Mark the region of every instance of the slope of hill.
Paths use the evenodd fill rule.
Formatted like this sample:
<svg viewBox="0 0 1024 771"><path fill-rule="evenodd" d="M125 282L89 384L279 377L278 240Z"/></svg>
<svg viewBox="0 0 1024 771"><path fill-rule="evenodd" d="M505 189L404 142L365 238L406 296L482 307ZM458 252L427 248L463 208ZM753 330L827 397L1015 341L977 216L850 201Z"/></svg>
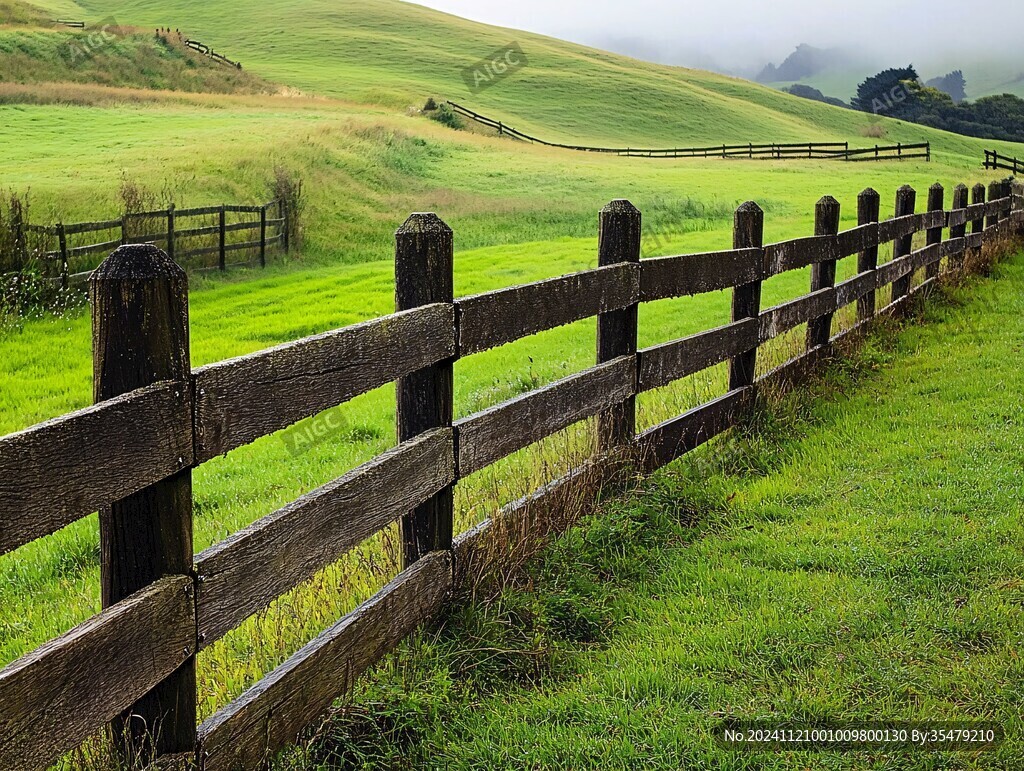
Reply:
<svg viewBox="0 0 1024 771"><path fill-rule="evenodd" d="M289 0L251 7L239 14L237 3L219 0L199 4L193 0L80 0L84 15L98 19L115 12L119 20L146 27L171 26L230 52L262 76L305 91L400 109L423 103L427 96L441 96L513 117L521 130L551 135L555 139L601 143L626 141L649 144L688 144L708 142L806 141L810 138L857 138L866 118L812 104L745 81L701 71L651 64L537 35L488 26L394 0L337 3L332 0ZM510 42L518 42L529 59L529 66L478 94L471 94L462 72Z"/></svg>

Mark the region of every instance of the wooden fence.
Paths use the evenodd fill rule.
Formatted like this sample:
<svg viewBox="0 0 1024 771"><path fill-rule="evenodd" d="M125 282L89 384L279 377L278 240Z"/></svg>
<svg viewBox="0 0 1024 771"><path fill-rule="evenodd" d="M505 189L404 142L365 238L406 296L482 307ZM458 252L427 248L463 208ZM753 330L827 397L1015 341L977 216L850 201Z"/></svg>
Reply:
<svg viewBox="0 0 1024 771"><path fill-rule="evenodd" d="M549 147L586 152L612 154L628 157L667 158L807 159L829 159L849 161L866 161L931 159L930 143L908 144L851 149L848 142L826 142L719 145L703 147L650 149L632 148L615 148L573 145L549 142L521 132L503 123L484 116L449 100L447 103L456 113L513 138Z"/></svg>
<svg viewBox="0 0 1024 771"><path fill-rule="evenodd" d="M223 270L257 260L261 267L265 267L268 248L279 245L287 251L289 244L288 212L282 201L255 206L223 205L177 210L173 205L167 209L126 214L113 220L70 224L59 223L53 226L23 225L25 230L50 240L52 249L44 248L31 255L26 248L20 257L23 266L32 258L42 261L45 275L59 278L65 285L87 279L91 270L81 270L89 257L109 251L120 245L144 243L160 244L171 258L183 264L201 257L217 259L191 266L198 270L211 269ZM228 254L250 252L250 260L228 263ZM254 236L241 241L230 234L250 234ZM197 220L216 220L216 224L196 223ZM15 243L25 244L26 238L16 236ZM97 236L104 240L91 243Z"/></svg>
<svg viewBox="0 0 1024 771"><path fill-rule="evenodd" d="M155 731L159 755L210 771L259 768L272 753L291 742L365 671L424 621L436 616L499 520L569 498L584 473L611 480L630 461L647 473L710 440L743 419L763 383L790 379L830 355L836 340L860 332L879 315L898 313L912 296L933 289L941 270L960 271L969 253L1024 231L1024 195L1000 182L989 188L957 186L948 211L942 186L929 190L927 210L917 214L915 190L900 188L894 218L879 222L880 195L869 189L858 198L858 226L840 233L840 203L828 196L817 203L814 236L765 245L763 210L749 202L736 211L732 249L640 260L641 213L626 201L615 201L600 212L599 268L456 300L453 296L453 233L435 214L413 214L396 234L396 314L197 369L190 368L186 276L168 256L152 245L121 246L95 271L91 280L96 405L0 439L0 555L48 535L100 509L103 612L0 671L0 768L41 769L112 721L140 744L139 725ZM194 556L192 546L192 468L392 381L397 381L397 447ZM403 571L376 596L336 623L238 698L196 727L195 654L396 520L401 523ZM487 410L453 422L453 361L545 330L597 316L597 366ZM562 429L594 416L598 421L593 459L471 531L453 539L453 490L458 481ZM640 351L637 344L638 304L725 290L732 292L731 324ZM635 396L729 361L729 391L717 399L643 432L636 431ZM759 347L806 322L806 350L762 377L755 374ZM771 308L761 308L761 283L782 273L811 267L810 294ZM833 336L833 314L855 303L857 323ZM857 275L837 284L837 262L856 254ZM893 260L879 264L880 247L894 242ZM876 308L876 292L891 285L891 294Z"/></svg>
<svg viewBox="0 0 1024 771"><path fill-rule="evenodd" d="M1024 173L1024 162L1014 157L1004 156L995 151L990 151L986 150L984 168L993 170L1002 169L1010 171L1015 175Z"/></svg>

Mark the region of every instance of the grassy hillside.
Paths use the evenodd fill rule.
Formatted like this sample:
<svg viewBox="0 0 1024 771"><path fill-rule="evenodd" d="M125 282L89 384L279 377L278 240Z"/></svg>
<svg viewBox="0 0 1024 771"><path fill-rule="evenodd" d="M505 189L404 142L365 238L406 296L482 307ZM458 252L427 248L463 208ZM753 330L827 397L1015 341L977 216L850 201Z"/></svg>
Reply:
<svg viewBox="0 0 1024 771"><path fill-rule="evenodd" d="M666 144L732 141L805 141L812 137L856 139L866 118L807 103L748 82L705 72L652 64L524 32L491 27L395 0L364 0L342 3L331 0L291 0L250 7L240 14L237 3L225 0L197 3L193 0L81 0L82 13L93 19L114 13L120 21L145 27L170 26L207 42L260 74L296 88L357 101L381 103L398 109L421 104L431 93L503 113L525 130L541 130L557 139ZM514 40L522 46L531 64L521 72L474 97L461 77L462 70ZM916 130L907 128L905 134L895 128L893 138L910 141Z"/></svg>

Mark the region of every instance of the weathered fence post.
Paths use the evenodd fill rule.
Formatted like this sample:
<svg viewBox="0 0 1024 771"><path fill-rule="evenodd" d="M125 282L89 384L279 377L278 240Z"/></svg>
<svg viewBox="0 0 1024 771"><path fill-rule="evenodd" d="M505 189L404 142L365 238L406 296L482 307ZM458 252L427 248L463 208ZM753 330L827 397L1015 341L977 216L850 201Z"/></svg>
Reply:
<svg viewBox="0 0 1024 771"><path fill-rule="evenodd" d="M167 235L166 239L167 245L167 255L173 262L175 253L175 207L174 203L170 203L167 212Z"/></svg>
<svg viewBox="0 0 1024 771"><path fill-rule="evenodd" d="M764 217L763 211L755 202L748 202L741 205L734 215L733 249L756 249L760 252L754 258L758 266L763 265L763 239ZM761 294L761 280L735 287L733 293L731 318L733 322L749 318L758 318L760 314ZM757 347L733 357L730 362L730 391L753 385L755 380L757 351Z"/></svg>
<svg viewBox="0 0 1024 771"><path fill-rule="evenodd" d="M65 225L61 222L56 227L58 240L59 254L59 258L61 262L60 274L61 284L64 289L68 289L69 277L69 266L67 241Z"/></svg>
<svg viewBox="0 0 1024 771"><path fill-rule="evenodd" d="M964 184L958 184L954 189L952 207L954 211L962 212L969 206L970 189ZM948 270L955 272L962 271L967 244L963 244L959 253L949 258ZM950 240L962 240L966 238L967 230L966 220L961 224L950 227Z"/></svg>
<svg viewBox="0 0 1024 771"><path fill-rule="evenodd" d="M897 191L896 198L895 217L898 218L913 215L916 209L916 191L911 186L903 186ZM891 301L895 303L908 295L913 277L912 269L908 274L892 282L892 292ZM913 233L895 240L893 256L894 260L902 258L911 254L913 250Z"/></svg>
<svg viewBox="0 0 1024 771"><path fill-rule="evenodd" d="M187 276L164 252L151 245L121 246L94 271L89 284L93 321L94 397L97 403L160 381L179 381L187 400L191 373L189 349ZM180 472L113 504L100 512L101 582L103 608L111 606L167 575L190 575L193 568L191 458L182 458ZM196 689L195 646L183 650L183 665L113 723L116 742L131 763L147 763L153 756L193 751L196 743Z"/></svg>
<svg viewBox="0 0 1024 771"><path fill-rule="evenodd" d="M878 223L880 216L880 194L872 188L866 188L858 197L858 226ZM859 253L857 269L859 274L876 271L878 266L878 255L879 249L876 238L873 245ZM876 290L872 289L858 300L857 311L858 322L866 321L875 315L876 303Z"/></svg>
<svg viewBox="0 0 1024 771"><path fill-rule="evenodd" d="M929 188L927 208L929 212L945 211L945 204L944 188L940 183L936 183ZM927 229L926 234L926 246L939 246L942 242L944 227L940 226ZM925 281L938 278L941 267L940 260L936 260L925 266ZM930 289L925 292L930 293Z"/></svg>
<svg viewBox="0 0 1024 771"><path fill-rule="evenodd" d="M226 209L223 204L219 209L218 215L219 217L219 241L218 264L219 270L223 271L226 270Z"/></svg>
<svg viewBox="0 0 1024 771"><path fill-rule="evenodd" d="M999 200L1002 196L1002 182L994 181L990 183L988 190L988 198L990 202ZM1000 220L1000 216L997 212L993 212L988 218L987 223L987 228L991 229L996 227Z"/></svg>
<svg viewBox="0 0 1024 771"><path fill-rule="evenodd" d="M972 204L983 204L986 200L986 189L983 183L977 183L972 190ZM982 234L982 239L984 239L985 225L985 220L983 216L980 216L971 222L971 230L972 234ZM980 254L980 246L976 249Z"/></svg>
<svg viewBox="0 0 1024 771"><path fill-rule="evenodd" d="M279 217L282 221L283 246L286 254L290 252L290 214L286 203L283 199L279 201Z"/></svg>
<svg viewBox="0 0 1024 771"><path fill-rule="evenodd" d="M267 224L267 208L265 205L260 207L260 238L259 257L261 269L266 267L266 246Z"/></svg>
<svg viewBox="0 0 1024 771"><path fill-rule="evenodd" d="M127 245L129 240L128 231L128 223L129 217L126 212L121 218L121 245Z"/></svg>
<svg viewBox="0 0 1024 771"><path fill-rule="evenodd" d="M451 303L453 299L453 231L434 213L418 213L410 216L396 234L396 259L395 264L396 308L401 311L435 303ZM451 426L453 417L453 361L447 361L426 368L400 379L397 386L397 428L399 441L404 442L432 429ZM451 549L453 536L453 486L449 486L404 516L401 522L403 567L407 567L430 552Z"/></svg>
<svg viewBox="0 0 1024 771"><path fill-rule="evenodd" d="M815 213L815 236L834 236L838 234L840 223L840 203L831 196L826 196L817 201ZM811 350L827 344L831 337L831 329L834 313L828 313L809 322L807 332L807 349ZM837 260L831 259L815 263L811 269L811 293L835 287Z"/></svg>
<svg viewBox="0 0 1024 771"><path fill-rule="evenodd" d="M640 264L642 216L640 211L627 200L614 200L602 209L599 216L599 249L598 264L602 267L619 264ZM635 356L637 352L638 304L633 304L623 309L599 314L597 322L597 363L601 364L623 356ZM597 454L620 454L632 444L636 428L636 410L635 397L631 397L597 416Z"/></svg>

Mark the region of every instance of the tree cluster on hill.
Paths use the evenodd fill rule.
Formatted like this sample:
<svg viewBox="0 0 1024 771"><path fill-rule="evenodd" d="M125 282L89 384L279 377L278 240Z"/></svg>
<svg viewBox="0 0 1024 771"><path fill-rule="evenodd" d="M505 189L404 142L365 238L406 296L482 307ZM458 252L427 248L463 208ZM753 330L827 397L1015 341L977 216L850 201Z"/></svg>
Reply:
<svg viewBox="0 0 1024 771"><path fill-rule="evenodd" d="M823 71L840 64L844 57L839 50L820 49L806 44L802 44L778 66L773 63L767 64L757 78L757 82L766 83L795 81L816 75Z"/></svg>
<svg viewBox="0 0 1024 771"><path fill-rule="evenodd" d="M853 107L858 110L917 123L970 136L1007 141L1024 141L1024 100L1012 94L985 97L972 102L963 101L959 103L947 92L921 82L914 67L888 69L869 78L859 85L857 96L853 100ZM962 73L956 72L946 76L954 81L962 81Z"/></svg>
<svg viewBox="0 0 1024 771"><path fill-rule="evenodd" d="M837 98L828 96L824 94L819 90L813 87L803 84L794 84L783 90L785 92L795 96L849 109L849 104Z"/></svg>
<svg viewBox="0 0 1024 771"><path fill-rule="evenodd" d="M961 70L955 70L946 75L928 80L925 85L938 90L947 94L958 104L966 100L966 80Z"/></svg>

